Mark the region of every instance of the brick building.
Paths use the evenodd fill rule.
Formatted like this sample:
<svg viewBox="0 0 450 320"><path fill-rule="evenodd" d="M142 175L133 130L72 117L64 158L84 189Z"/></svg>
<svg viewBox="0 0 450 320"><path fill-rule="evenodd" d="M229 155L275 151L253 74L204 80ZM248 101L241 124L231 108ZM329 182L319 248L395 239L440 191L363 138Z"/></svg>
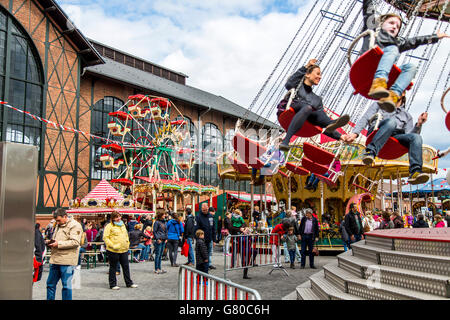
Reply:
<svg viewBox="0 0 450 320"><path fill-rule="evenodd" d="M186 84L187 76L183 74L85 38L54 0L0 0L0 98L15 107L63 125L101 136L107 134L108 113L123 105L129 95L140 93L170 98L188 120L194 147L200 150L206 146L220 152L230 148L229 142L237 119L242 118L264 124L258 116L222 97L197 89ZM70 199L86 195L101 178L110 179L109 173L102 169L98 157L100 150L99 142L74 133L62 131L45 125L13 110L2 108L0 114L0 140L37 145L39 149L40 157L38 183L37 214L48 214L58 207L67 207ZM217 166L199 160L191 174L191 179L202 184L218 185L223 189L237 190L237 183L230 181L220 182L217 172ZM243 183L239 189L249 191L248 183ZM266 120L265 125L274 125Z"/></svg>

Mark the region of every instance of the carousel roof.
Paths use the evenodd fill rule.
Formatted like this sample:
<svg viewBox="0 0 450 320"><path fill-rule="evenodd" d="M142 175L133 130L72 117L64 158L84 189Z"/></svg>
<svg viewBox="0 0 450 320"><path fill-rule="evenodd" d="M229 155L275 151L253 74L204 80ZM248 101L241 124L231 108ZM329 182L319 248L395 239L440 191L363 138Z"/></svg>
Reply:
<svg viewBox="0 0 450 320"><path fill-rule="evenodd" d="M77 209L73 209L67 210L67 213L72 215L81 214L85 215L88 214L106 214L114 212L118 212L122 214L141 214L139 215L155 213L152 211L150 211L132 208L81 208Z"/></svg>
<svg viewBox="0 0 450 320"><path fill-rule="evenodd" d="M111 199L118 201L124 200L123 196L113 187L104 179L99 182L100 183L83 198L87 200L90 199L102 200Z"/></svg>

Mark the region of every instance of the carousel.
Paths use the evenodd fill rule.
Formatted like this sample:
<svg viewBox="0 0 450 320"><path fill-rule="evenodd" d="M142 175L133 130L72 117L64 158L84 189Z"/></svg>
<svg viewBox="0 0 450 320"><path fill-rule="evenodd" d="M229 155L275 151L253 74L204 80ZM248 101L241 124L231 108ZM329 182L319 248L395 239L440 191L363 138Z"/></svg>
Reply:
<svg viewBox="0 0 450 320"><path fill-rule="evenodd" d="M168 98L137 94L128 97L128 101L116 111L109 113L108 129L109 133L102 146L103 152L99 158L105 171L110 169L112 178L108 185L120 195L113 198L104 197L98 198L88 198L97 189L93 189L82 201L76 200L71 201L71 208L73 213L78 213L87 208L92 208L93 212L102 213L112 209L129 214L154 214L158 208L177 212L190 202L194 208L196 197L200 195L211 197L218 192L218 187L201 185L194 182L189 179L191 169L195 162L195 151L190 144L189 132L186 128L186 121L174 103ZM101 181L101 186L109 182ZM181 202L182 208L177 207ZM128 212L124 211L128 207Z"/></svg>
<svg viewBox="0 0 450 320"><path fill-rule="evenodd" d="M286 210L294 206L298 210L311 207L319 219L321 228L318 246L320 250L343 250L342 243L338 228L351 202L355 203L361 212L375 209L384 210L386 193L393 194L393 182L401 190L401 179L409 177L409 150L394 137L390 137L371 166L365 166L362 162L362 154L377 132L382 119L380 114L370 120L373 131L363 130L356 140L349 144L335 140L324 134L324 129L306 120L289 142L289 151L281 152L278 147L296 113L291 105L297 94L299 87L286 91L285 85L288 78L301 67L314 60L323 72L323 79L313 89L322 99L325 113L333 120L345 114L351 118L348 124L338 129L341 134L353 133L356 123L374 102L368 95L379 62L384 51L375 45L374 34L367 31L360 35L353 27L362 22L361 7L357 1L331 1L326 11L313 6L297 32L250 105L249 110L258 115L257 121L246 114L237 122L231 144L233 149L219 156L217 161L221 178L237 181L250 180L252 186L271 183L278 203L286 203ZM418 105L414 99L417 93L423 91L422 83L435 54L439 52L448 55L442 41L417 53L417 58L427 62L419 65L419 74L406 90L407 101L404 106L408 111L411 107L441 119L450 131L450 113L444 105L444 99L449 90L444 73L448 66L448 58L443 64L439 75L431 76L435 81L427 104ZM449 1L395 1L394 5L409 21L401 36L410 37L428 33L423 26L424 16L435 20L435 28L448 22ZM423 172L432 175L437 173L439 153L433 146L423 145ZM377 13L393 12L392 1L382 1L377 4ZM401 69L393 64L388 81L388 87L392 85L401 73ZM365 54L356 49L365 36L370 37L370 48ZM437 112L439 105L433 102L434 94L443 91L441 103L444 114ZM389 190L385 190L385 181L389 182ZM354 19L344 18L353 15ZM400 214L403 207L400 202Z"/></svg>

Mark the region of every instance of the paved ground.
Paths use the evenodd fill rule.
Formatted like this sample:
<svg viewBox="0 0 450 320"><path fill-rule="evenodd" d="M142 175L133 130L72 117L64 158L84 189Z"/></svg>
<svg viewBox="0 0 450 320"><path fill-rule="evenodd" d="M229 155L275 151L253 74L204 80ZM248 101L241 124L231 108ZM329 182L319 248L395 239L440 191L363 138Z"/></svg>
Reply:
<svg viewBox="0 0 450 320"><path fill-rule="evenodd" d="M108 266L100 266L89 270L84 267L81 271L81 289L73 289L73 300L177 300L178 268L171 267L169 261L162 261L162 268L169 272L160 275L154 274L154 262L130 263L132 281L140 286L135 289L126 288L122 275L118 276L118 285L122 288L117 291L110 290L108 284ZM250 280L242 279L243 270L238 270L227 273L227 278L236 283L258 290L264 300L280 300L294 291L297 286L307 281L309 276L321 270L324 265L336 259L336 256L320 256L315 259L317 270L307 268L300 270L296 262L296 269L290 269L288 264L283 264L289 274L289 278L280 270L274 270L270 276L271 267L258 267L249 269ZM33 300L39 300L46 299L46 282L48 275L48 266L46 266L41 281L35 284L33 290ZM213 255L213 263L218 269L210 270L211 274L223 278L223 266L224 260L222 252L215 251ZM178 263L182 264L188 261L186 257L178 255ZM61 284L59 283L57 289L56 299L61 299Z"/></svg>

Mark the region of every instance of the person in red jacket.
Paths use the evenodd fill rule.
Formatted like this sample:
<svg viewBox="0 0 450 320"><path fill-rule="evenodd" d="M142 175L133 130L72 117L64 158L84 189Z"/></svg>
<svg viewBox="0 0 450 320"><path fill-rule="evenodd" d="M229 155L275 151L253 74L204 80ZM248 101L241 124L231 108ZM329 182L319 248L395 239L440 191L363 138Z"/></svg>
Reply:
<svg viewBox="0 0 450 320"><path fill-rule="evenodd" d="M272 250L272 258L275 263L275 267L281 266L281 262L280 264L279 259L280 258L278 253L282 235L283 235L288 232L290 226L291 227L292 226L290 222L286 220L283 223L276 225L272 231L269 241L270 246L271 244ZM274 235L278 233L278 236Z"/></svg>

